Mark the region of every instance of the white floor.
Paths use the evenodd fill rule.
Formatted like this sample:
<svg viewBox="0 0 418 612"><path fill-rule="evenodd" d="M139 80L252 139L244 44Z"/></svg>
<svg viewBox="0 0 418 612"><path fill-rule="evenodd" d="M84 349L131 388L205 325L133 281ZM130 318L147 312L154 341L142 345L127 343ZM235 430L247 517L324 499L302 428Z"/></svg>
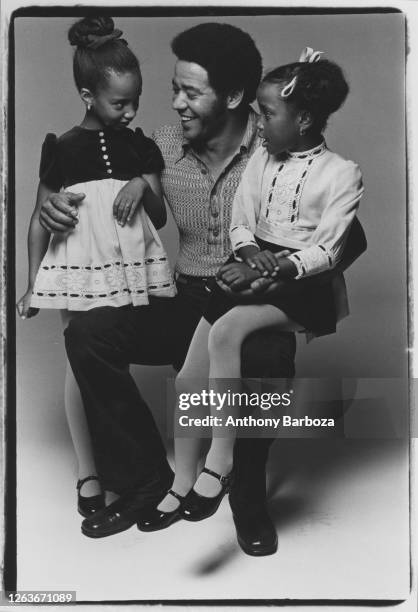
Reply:
<svg viewBox="0 0 418 612"><path fill-rule="evenodd" d="M409 562L408 449L406 440L277 440L270 459L270 508L279 532L279 550L274 556L255 558L245 555L238 546L228 504L225 499L217 515L197 524L180 522L163 531L149 534L141 533L135 528L112 537L98 540L88 539L80 533L80 519L75 510L75 463L59 394L51 394L50 379L59 386L63 363L45 360L51 340L46 333L26 358L34 367L19 370L18 387L18 590L76 590L78 601L223 600L308 599L401 600L408 597L410 579Z"/></svg>
<svg viewBox="0 0 418 612"><path fill-rule="evenodd" d="M400 442L310 440L278 441L271 460L278 469L272 485L271 511L279 532L279 551L275 556L255 558L244 555L237 545L232 521L226 499L216 516L197 524L180 522L163 531L150 534L139 533L135 528L110 538L95 540L84 537L80 531L80 519L75 512L74 465L68 440L48 441L48 431L37 428L20 435L18 503L18 589L76 590L78 600L108 600L301 599L401 599L407 596L409 586L407 472L406 450Z"/></svg>

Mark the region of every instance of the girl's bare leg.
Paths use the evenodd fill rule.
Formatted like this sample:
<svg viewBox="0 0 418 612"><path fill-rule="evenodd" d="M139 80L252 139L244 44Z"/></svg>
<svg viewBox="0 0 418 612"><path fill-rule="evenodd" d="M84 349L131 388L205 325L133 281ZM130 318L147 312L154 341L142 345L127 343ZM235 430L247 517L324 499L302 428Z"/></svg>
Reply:
<svg viewBox="0 0 418 612"><path fill-rule="evenodd" d="M93 454L90 434L83 403L78 385L76 381L70 365L67 359L66 368L64 398L66 416L72 440L78 463L78 478L81 479L91 475L97 475ZM81 489L81 494L86 497L92 496L100 494L101 490L99 482L95 480L84 483ZM61 316L63 324L64 330L69 322L77 314L69 311L61 311Z"/></svg>
<svg viewBox="0 0 418 612"><path fill-rule="evenodd" d="M176 393L200 393L207 385L209 369L208 338L211 326L203 317L197 327L189 348L184 365L176 379ZM175 477L171 488L180 495L186 495L196 482L198 471L198 465L201 449L201 441L200 437L184 438L175 437ZM158 505L158 509L167 512L175 510L179 504L179 500L168 494ZM180 412L176 406L176 415Z"/></svg>
<svg viewBox="0 0 418 612"><path fill-rule="evenodd" d="M238 306L229 311L214 324L209 335L209 347L210 367L209 372L210 388L219 393L234 392L239 392L241 388L240 378L241 374L241 345L248 334L262 328L273 326L284 331L294 331L302 329L300 325L291 320L286 314L272 305L254 305ZM234 427L223 427L220 431L223 436L214 436L205 462L205 466L221 475L227 475L233 467L233 450L236 432ZM215 496L220 492L221 486L220 482L209 474L201 473L194 487L197 492L208 497ZM214 406L213 414L225 418L230 415L236 416L238 412L238 407L226 406L219 412Z"/></svg>

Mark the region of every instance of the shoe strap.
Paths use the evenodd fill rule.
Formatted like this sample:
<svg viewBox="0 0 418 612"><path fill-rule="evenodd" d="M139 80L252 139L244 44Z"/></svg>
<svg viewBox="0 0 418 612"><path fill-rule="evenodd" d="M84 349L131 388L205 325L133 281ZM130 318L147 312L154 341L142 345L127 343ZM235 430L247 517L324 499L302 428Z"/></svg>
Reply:
<svg viewBox="0 0 418 612"><path fill-rule="evenodd" d="M208 468L204 467L202 471L214 477L219 480L222 485L226 485L229 484L231 476L230 474L226 475L221 475Z"/></svg>
<svg viewBox="0 0 418 612"><path fill-rule="evenodd" d="M179 501L182 502L184 500L184 496L182 496L176 492L171 489L167 492L167 494L171 494L174 497Z"/></svg>
<svg viewBox="0 0 418 612"><path fill-rule="evenodd" d="M77 488L78 492L84 484L89 481L95 480L99 481L99 480L98 476L92 475L91 475L77 481L76 489Z"/></svg>

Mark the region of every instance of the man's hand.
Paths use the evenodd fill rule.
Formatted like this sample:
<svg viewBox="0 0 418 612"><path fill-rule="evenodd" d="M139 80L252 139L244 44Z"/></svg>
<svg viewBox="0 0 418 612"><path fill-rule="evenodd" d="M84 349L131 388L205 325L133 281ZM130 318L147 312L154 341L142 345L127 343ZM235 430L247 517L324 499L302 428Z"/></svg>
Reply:
<svg viewBox="0 0 418 612"><path fill-rule="evenodd" d="M263 293L268 294L275 294L280 292L280 290L287 286L286 281L274 280L270 278L259 277L259 278L252 282L248 289L233 290L218 277L216 281L223 291L241 302L241 299L245 304L245 301Z"/></svg>
<svg viewBox="0 0 418 612"><path fill-rule="evenodd" d="M251 282L250 286L251 290L255 293L264 293L267 288L271 286L274 281L273 278L269 277L260 277L252 282Z"/></svg>
<svg viewBox="0 0 418 612"><path fill-rule="evenodd" d="M81 193L62 192L50 194L49 198L42 204L39 215L39 221L42 227L51 233L63 233L72 230L78 222L78 206L85 197L85 194Z"/></svg>
<svg viewBox="0 0 418 612"><path fill-rule="evenodd" d="M222 266L219 271L217 277L233 291L240 291L241 289L248 288L252 281L259 277L259 272L250 269L246 264L238 262L231 262Z"/></svg>
<svg viewBox="0 0 418 612"><path fill-rule="evenodd" d="M239 262L232 262L223 265L219 270L217 274L217 283L224 291L236 297L249 297L266 292L270 293L277 292L286 284L285 282L274 278L270 276L261 276L259 271L251 268L246 264ZM292 252L288 250L283 250L272 255L276 264L280 269L280 258L285 258Z"/></svg>
<svg viewBox="0 0 418 612"><path fill-rule="evenodd" d="M119 225L123 227L126 223L130 223L147 189L150 189L148 182L141 177L137 177L130 180L119 192L115 199L113 206L113 214Z"/></svg>
<svg viewBox="0 0 418 612"><path fill-rule="evenodd" d="M216 280L217 283L223 291L232 297L241 300L241 298L245 299L246 297L250 298L250 297L254 296L254 292L250 289L243 289L234 291L225 283L219 277Z"/></svg>
<svg viewBox="0 0 418 612"><path fill-rule="evenodd" d="M251 290L255 293L277 293L283 285L283 281L278 280L274 280L274 278L269 276L262 276L252 282L250 286ZM288 250L283 250L274 254L279 270L280 268L280 259L288 256L292 252Z"/></svg>

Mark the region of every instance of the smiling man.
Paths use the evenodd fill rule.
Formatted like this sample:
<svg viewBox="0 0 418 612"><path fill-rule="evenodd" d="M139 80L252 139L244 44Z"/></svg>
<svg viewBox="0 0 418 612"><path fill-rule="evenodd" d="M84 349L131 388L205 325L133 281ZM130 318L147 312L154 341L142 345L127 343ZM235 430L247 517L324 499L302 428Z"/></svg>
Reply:
<svg viewBox="0 0 418 612"><path fill-rule="evenodd" d="M232 202L242 174L252 154L261 143L257 130L257 115L250 106L255 96L262 72L261 57L250 36L230 24L204 23L179 34L172 43L172 49L177 58L173 81L173 107L179 114L179 124L158 129L154 137L162 152L165 164L161 177L163 189L180 233L180 250L176 265L178 296L173 299L152 298L149 306L95 309L72 321L65 333L67 352L81 391L89 422L98 470L104 487L119 493L121 497L103 511L83 521L82 532L89 537L103 537L128 529L138 521L143 510L158 503L165 495L173 479L156 425L129 372L129 363L153 365L172 364L177 370L181 367L208 297L208 286L231 251L229 235ZM234 478L229 497L240 546L249 555L273 554L277 548L277 535L266 508L266 463L271 440L242 438L236 441L234 453ZM243 345L242 372L243 377L288 378L294 376L295 334L264 330L248 337ZM56 194L41 210L41 222L52 231L67 230L75 222L71 212L70 197Z"/></svg>

